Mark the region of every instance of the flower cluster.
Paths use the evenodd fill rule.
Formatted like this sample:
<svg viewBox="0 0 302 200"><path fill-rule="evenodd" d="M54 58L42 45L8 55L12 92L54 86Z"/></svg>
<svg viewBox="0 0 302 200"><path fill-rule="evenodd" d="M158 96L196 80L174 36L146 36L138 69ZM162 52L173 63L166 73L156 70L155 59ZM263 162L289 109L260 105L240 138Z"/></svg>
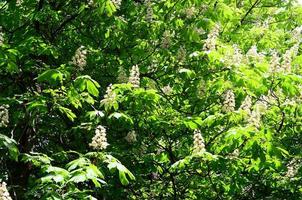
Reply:
<svg viewBox="0 0 302 200"><path fill-rule="evenodd" d="M285 176L289 178L291 178L295 176L298 172L300 165L301 167L301 162L298 161L300 160L298 160L294 158L295 159L290 160L290 161L287 165L287 172Z"/></svg>
<svg viewBox="0 0 302 200"><path fill-rule="evenodd" d="M253 45L248 51L246 54L247 58L251 61L256 61L258 62L263 60L264 59L264 55L262 53L258 53L257 46L255 45Z"/></svg>
<svg viewBox="0 0 302 200"><path fill-rule="evenodd" d="M294 46L287 50L283 56L282 67L283 71L289 73L291 72L291 67L292 57L296 56L298 53L300 43L295 44Z"/></svg>
<svg viewBox="0 0 302 200"><path fill-rule="evenodd" d="M195 7L191 7L186 9L185 10L185 14L188 19L190 19L194 17L196 15L197 11Z"/></svg>
<svg viewBox="0 0 302 200"><path fill-rule="evenodd" d="M111 84L107 87L106 91L106 95L105 93L104 98L105 99L101 100L101 104L109 104L115 101L116 97L116 93L112 90L112 84Z"/></svg>
<svg viewBox="0 0 302 200"><path fill-rule="evenodd" d="M219 35L220 27L220 26L216 24L213 29L212 29L208 35L208 36L203 46L203 51L205 51L209 53L210 52L216 49L216 42Z"/></svg>
<svg viewBox="0 0 302 200"><path fill-rule="evenodd" d="M239 110L242 110L249 114L251 113L252 100L250 96L246 96L246 97L240 107Z"/></svg>
<svg viewBox="0 0 302 200"><path fill-rule="evenodd" d="M257 110L253 110L251 113L249 118L248 119L248 124L252 126L253 127L258 128L256 129L260 128L261 124L261 113L256 109Z"/></svg>
<svg viewBox="0 0 302 200"><path fill-rule="evenodd" d="M235 96L232 90L227 90L224 94L223 109L221 109L225 112L231 112L235 110Z"/></svg>
<svg viewBox="0 0 302 200"><path fill-rule="evenodd" d="M281 68L280 63L281 59L276 51L273 51L272 54L272 56L270 64L270 72L273 73L277 73L281 71Z"/></svg>
<svg viewBox="0 0 302 200"><path fill-rule="evenodd" d="M169 47L171 43L171 35L170 31L166 30L167 31L164 31L161 43L161 47L164 48L169 48Z"/></svg>
<svg viewBox="0 0 302 200"><path fill-rule="evenodd" d="M128 78L125 70L124 67L120 66L118 70L118 75L117 79L118 83L126 83L128 80Z"/></svg>
<svg viewBox="0 0 302 200"><path fill-rule="evenodd" d="M0 184L0 200L12 200L12 199L8 191L6 185L8 185L4 182L3 182L1 183Z"/></svg>
<svg viewBox="0 0 302 200"><path fill-rule="evenodd" d="M172 92L172 87L171 89L170 85L166 85L168 86L164 86L162 89L163 93L167 95L171 94Z"/></svg>
<svg viewBox="0 0 302 200"><path fill-rule="evenodd" d="M146 21L150 23L152 22L153 18L153 9L151 4L151 0L145 0L144 5L145 3L146 9Z"/></svg>
<svg viewBox="0 0 302 200"><path fill-rule="evenodd" d="M23 0L16 0L16 6L21 6L23 2Z"/></svg>
<svg viewBox="0 0 302 200"><path fill-rule="evenodd" d="M197 130L194 130L194 134L193 138L194 140L194 147L193 145L194 152L204 152L206 151L205 147L204 140L199 129L195 129Z"/></svg>
<svg viewBox="0 0 302 200"><path fill-rule="evenodd" d="M123 0L111 0L111 1L115 6L118 10L119 9L121 5L122 1Z"/></svg>
<svg viewBox="0 0 302 200"><path fill-rule="evenodd" d="M7 105L1 105L0 108L0 127L7 127L7 126L9 122L9 112L8 110L9 106Z"/></svg>
<svg viewBox="0 0 302 200"><path fill-rule="evenodd" d="M99 125L100 126L97 126L95 131L95 135L92 139L92 142L88 145L94 149L99 150L101 150L106 149L109 144L107 142L106 134L106 130L103 126Z"/></svg>
<svg viewBox="0 0 302 200"><path fill-rule="evenodd" d="M4 34L1 30L1 26L0 29L0 45L1 47L4 43Z"/></svg>
<svg viewBox="0 0 302 200"><path fill-rule="evenodd" d="M133 85L133 87L138 88L140 85L140 74L138 65L134 65L131 70L130 73L129 81L127 81Z"/></svg>
<svg viewBox="0 0 302 200"><path fill-rule="evenodd" d="M90 6L94 6L94 0L88 0L87 4Z"/></svg>
<svg viewBox="0 0 302 200"><path fill-rule="evenodd" d="M76 51L75 54L72 59L72 64L73 64L79 67L80 70L82 71L86 65L87 64L86 59L87 51L84 46L80 46Z"/></svg>
<svg viewBox="0 0 302 200"><path fill-rule="evenodd" d="M137 135L135 131L133 130L134 131L130 131L125 138L125 140L129 143L133 143L137 141Z"/></svg>
<svg viewBox="0 0 302 200"><path fill-rule="evenodd" d="M235 159L239 157L240 153L239 149L236 149L226 157L230 158L228 159Z"/></svg>
<svg viewBox="0 0 302 200"><path fill-rule="evenodd" d="M291 37L293 41L298 42L302 41L301 40L301 35L302 27L300 26L298 27L296 27L292 32L292 37Z"/></svg>
<svg viewBox="0 0 302 200"><path fill-rule="evenodd" d="M186 50L183 46L181 46L178 51L177 54L177 61L178 59L179 63L183 63L186 59L186 53L187 55Z"/></svg>
<svg viewBox="0 0 302 200"><path fill-rule="evenodd" d="M241 50L240 50L236 44L233 45L234 53L232 57L232 61L233 65L238 66L241 64L243 57Z"/></svg>

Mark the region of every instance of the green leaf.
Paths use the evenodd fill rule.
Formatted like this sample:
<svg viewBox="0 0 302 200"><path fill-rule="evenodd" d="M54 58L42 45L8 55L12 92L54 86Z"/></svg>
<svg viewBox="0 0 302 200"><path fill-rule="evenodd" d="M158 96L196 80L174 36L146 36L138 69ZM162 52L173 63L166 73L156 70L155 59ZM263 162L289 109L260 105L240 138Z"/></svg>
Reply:
<svg viewBox="0 0 302 200"><path fill-rule="evenodd" d="M8 137L2 134L0 134L0 147L6 147L11 158L15 160L16 161L18 160L19 152L16 141L15 140Z"/></svg>
<svg viewBox="0 0 302 200"><path fill-rule="evenodd" d="M36 78L40 82L47 82L53 85L57 85L58 83L62 84L63 82L63 75L59 70L55 69L52 69L48 70L44 72Z"/></svg>

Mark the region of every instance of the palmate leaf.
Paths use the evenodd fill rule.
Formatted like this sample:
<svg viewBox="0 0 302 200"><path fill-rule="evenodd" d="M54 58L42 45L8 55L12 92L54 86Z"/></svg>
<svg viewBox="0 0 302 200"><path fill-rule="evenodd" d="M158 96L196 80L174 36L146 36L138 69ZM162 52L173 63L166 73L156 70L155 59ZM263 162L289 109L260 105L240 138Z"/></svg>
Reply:
<svg viewBox="0 0 302 200"><path fill-rule="evenodd" d="M55 69L50 69L44 72L36 78L40 82L47 82L51 84L52 85L57 85L58 83L62 84L63 80L63 75L59 70Z"/></svg>
<svg viewBox="0 0 302 200"><path fill-rule="evenodd" d="M128 185L129 183L129 179L131 180L135 180L135 176L123 165L115 158L109 155L107 155L107 159L104 161L109 164L107 166L110 171L113 172L116 170L118 170L120 182L124 185Z"/></svg>
<svg viewBox="0 0 302 200"><path fill-rule="evenodd" d="M6 135L0 134L0 148L6 147L4 148L7 149L10 157L16 161L18 160L19 152L16 141L15 140L8 137Z"/></svg>
<svg viewBox="0 0 302 200"><path fill-rule="evenodd" d="M99 93L98 88L101 86L98 83L89 76L85 75L86 76L80 76L75 79L74 84L75 88L82 92L85 90L87 90L89 94L94 95L92 96L98 97Z"/></svg>

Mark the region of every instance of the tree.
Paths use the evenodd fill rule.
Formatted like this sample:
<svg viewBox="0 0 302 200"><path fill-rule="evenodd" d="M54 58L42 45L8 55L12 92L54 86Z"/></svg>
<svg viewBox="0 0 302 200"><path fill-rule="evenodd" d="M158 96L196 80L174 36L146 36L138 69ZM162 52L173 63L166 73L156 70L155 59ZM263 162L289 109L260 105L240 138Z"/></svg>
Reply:
<svg viewBox="0 0 302 200"><path fill-rule="evenodd" d="M300 44L301 40L302 8L296 1L266 0L148 0L144 1L118 0L59 1L49 0L0 1L0 163L0 197L6 199L186 199L299 199L302 193L301 172L301 155L302 89Z"/></svg>

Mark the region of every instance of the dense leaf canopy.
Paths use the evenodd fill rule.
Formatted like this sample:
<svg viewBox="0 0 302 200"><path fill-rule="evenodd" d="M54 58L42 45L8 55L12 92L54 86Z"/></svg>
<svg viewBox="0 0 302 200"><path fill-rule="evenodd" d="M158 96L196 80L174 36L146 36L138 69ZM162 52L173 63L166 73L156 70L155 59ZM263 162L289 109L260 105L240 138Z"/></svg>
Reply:
<svg viewBox="0 0 302 200"><path fill-rule="evenodd" d="M0 8L0 199L175 199L302 199L302 57L300 50L302 23L302 7L294 0L40 0L1 0Z"/></svg>

